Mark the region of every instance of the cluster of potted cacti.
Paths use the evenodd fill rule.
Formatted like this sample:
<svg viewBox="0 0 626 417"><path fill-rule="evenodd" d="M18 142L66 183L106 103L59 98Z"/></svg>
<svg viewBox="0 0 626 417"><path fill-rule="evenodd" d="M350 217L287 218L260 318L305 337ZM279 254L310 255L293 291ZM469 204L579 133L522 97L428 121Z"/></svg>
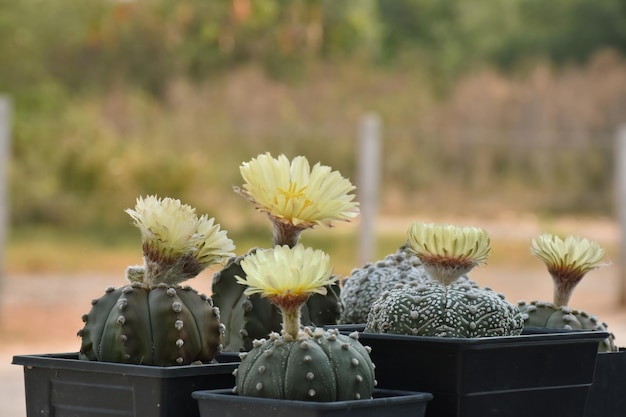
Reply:
<svg viewBox="0 0 626 417"><path fill-rule="evenodd" d="M141 232L144 264L126 269L127 285L108 288L104 295L92 302L91 311L83 317L80 352L49 357L15 356L14 363L25 365L28 415L52 415L61 408L82 415L106 414L180 416L231 414L236 407L244 415L275 415L278 406L290 412L306 410L320 416L336 412L338 406L362 416L366 407L372 415L404 414L438 416L584 415L586 398L593 379L597 351L616 352L613 337L595 317L567 306L572 289L588 271L602 265L603 250L595 243L584 239L543 235L532 242L531 251L545 262L555 283L554 303L538 302L511 304L504 296L471 280L467 275L475 266L485 263L490 251L490 238L482 228L415 222L408 228L407 237L396 253L352 271L343 281L332 272L329 256L321 250L303 246L298 239L303 230L356 218L360 209L351 192L356 188L338 172L318 163L311 167L306 158L273 157L266 152L239 167L245 184L234 189L270 218L273 226L272 244L235 257L235 245L212 217L196 215L195 209L172 198L138 197L136 207L127 211ZM225 262L223 268L214 274L210 298L182 284L209 266ZM87 366L96 366L103 379L95 380ZM358 333L344 326L351 325L365 331ZM71 363L60 370L61 360ZM536 333L535 328L554 329Z"/></svg>

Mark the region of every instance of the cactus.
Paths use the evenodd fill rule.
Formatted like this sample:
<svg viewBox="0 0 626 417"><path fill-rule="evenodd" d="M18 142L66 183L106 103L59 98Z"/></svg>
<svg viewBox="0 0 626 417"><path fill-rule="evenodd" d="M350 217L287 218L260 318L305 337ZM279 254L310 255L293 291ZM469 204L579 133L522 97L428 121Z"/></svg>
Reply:
<svg viewBox="0 0 626 417"><path fill-rule="evenodd" d="M445 285L433 280L431 281L405 284L386 292L373 303L371 312L368 318L366 332L385 333L427 336L464 338L519 335L523 327L523 320L520 312L514 305L505 300L503 295L495 292L489 288L482 288L474 283L462 280Z"/></svg>
<svg viewBox="0 0 626 417"><path fill-rule="evenodd" d="M365 323L372 304L382 293L398 285L416 281L419 282L429 279L421 263L417 257L406 249L405 244L394 253L387 255L384 259L373 263L367 263L363 267L353 269L350 276L343 281L342 288L340 296L342 307L339 323L345 324L360 323Z"/></svg>
<svg viewBox="0 0 626 417"><path fill-rule="evenodd" d="M180 282L193 277L206 267L232 255L233 243L213 220L203 216L199 218L195 215L195 210L177 200L161 199L150 196L145 199L139 198L135 210L127 210L142 233L144 260L144 266L128 267L126 275L129 284L119 288L109 287L102 297L93 301L91 311L83 316L84 326L77 334L82 340L79 355L80 359L160 366L185 365L197 362L211 362L220 350L223 331L218 310L208 296L199 294L189 286L181 286Z"/></svg>
<svg viewBox="0 0 626 417"><path fill-rule="evenodd" d="M349 336L340 334L337 330L324 331L320 328L312 330L306 326L296 340L272 332L268 339L256 340L253 349L248 353L242 354L242 361L236 373L236 391L239 395L311 401L340 401L371 398L375 383L373 365L369 357L368 349L359 342L356 332Z"/></svg>
<svg viewBox="0 0 626 417"><path fill-rule="evenodd" d="M443 225L415 223L409 228L407 242L408 246L422 262L432 280L401 285L382 294L373 304L367 320L366 331L373 332L442 337L481 337L519 335L523 327L523 321L519 308L505 300L504 296L488 288L482 288L474 282L459 278L486 259L489 251L489 238L483 229Z"/></svg>
<svg viewBox="0 0 626 417"><path fill-rule="evenodd" d="M236 385L234 389L238 395L308 401L339 401L371 398L376 382L374 378L374 366L370 358L368 349L360 344L356 332L349 336L343 335L336 330L312 329L308 327L301 329L301 307L311 294L324 294L327 286L338 279L330 273L328 255L319 250L306 249L300 244L292 248L285 245L270 250L258 251L242 261L241 266L247 276L237 278L238 282L246 286L245 292L249 295L258 294L268 299L280 310L282 318L282 333L271 332L268 339L256 339L250 352L241 353L242 361L236 372Z"/></svg>
<svg viewBox="0 0 626 417"><path fill-rule="evenodd" d="M236 277L246 277L240 263L246 256L237 256L228 260L224 268L213 275L212 296L213 302L219 307L221 314L221 320L226 328L223 340L224 351L234 352L249 351L252 347L253 340L264 338L271 332L280 331L281 321L280 309L257 294L246 295L244 286L237 283ZM302 307L302 321L305 325L314 327L337 323L342 308L339 300L340 288L334 283L326 287L326 295L316 294L311 295ZM253 249L247 254L254 254L258 249Z"/></svg>
<svg viewBox="0 0 626 417"><path fill-rule="evenodd" d="M272 247L283 246L296 247L302 232L318 225L331 226L336 221L349 221L359 214L358 204L350 192L356 188L338 172L318 163L311 167L305 157L299 156L290 161L284 155L274 158L266 152L241 165L240 172L246 183L241 187L235 187L234 191L253 203L256 209L267 214L272 223ZM224 269L214 274L212 288L213 300L220 309L222 319L228 329L224 338L225 351L245 351L251 349L253 340L267 336L270 331L278 331L280 327L280 312L274 305L258 295L249 295L244 292L245 288L237 284L236 276L245 277L245 273L239 265L244 258L256 251L252 250L246 255L230 259ZM313 294L302 308L302 319L305 324L317 326L337 323L340 314L339 285L335 283L327 287L324 294Z"/></svg>
<svg viewBox="0 0 626 417"><path fill-rule="evenodd" d="M170 286L162 284L147 289L137 282L119 288L109 287L101 298L94 300L91 311L83 316L84 328L79 332L82 342L79 355L81 359L149 365L165 366L190 364L194 362L210 363L220 350L223 328L219 319L219 310L213 306L211 299L188 286Z"/></svg>
<svg viewBox="0 0 626 417"><path fill-rule="evenodd" d="M554 285L553 302L537 301L519 301L518 306L524 318L525 327L534 327L554 329L568 329L601 331L608 332L608 325L589 313L568 307L569 301L576 286L589 271L605 265L601 262L605 251L595 242L571 236L562 239L554 235L544 234L532 241L531 252L545 263L552 278ZM609 333L609 337L598 344L598 350L602 352L618 350L614 340L614 335Z"/></svg>

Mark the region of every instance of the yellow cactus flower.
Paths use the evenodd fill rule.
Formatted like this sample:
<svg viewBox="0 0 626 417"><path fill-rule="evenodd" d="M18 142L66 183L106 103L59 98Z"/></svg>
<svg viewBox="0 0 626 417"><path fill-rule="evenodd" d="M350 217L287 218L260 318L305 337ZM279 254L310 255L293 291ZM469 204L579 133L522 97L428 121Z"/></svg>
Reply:
<svg viewBox="0 0 626 417"><path fill-rule="evenodd" d="M446 224L424 223L414 222L410 227L407 233L407 243L409 248L420 259L431 276L445 284L452 282L476 266L485 263L490 251L490 238L484 229L476 227L463 227Z"/></svg>
<svg viewBox="0 0 626 417"><path fill-rule="evenodd" d="M276 225L281 223L286 224L297 230L301 230L319 225L332 226L333 221L349 221L359 214L359 205L354 200L354 195L349 193L356 188L337 171L332 171L330 167L317 163L311 168L307 159L303 156L297 156L290 162L284 154L274 158L268 153L264 153L241 165L240 172L246 182L242 188L235 187L235 191L242 195L254 204L258 210L267 213ZM290 231L296 233L295 240L291 235L275 238L274 245L287 244L292 247L296 245L298 232Z"/></svg>
<svg viewBox="0 0 626 417"><path fill-rule="evenodd" d="M554 304L561 306L566 306L575 286L579 283L588 271L607 265L602 262L605 252L597 242L573 236L568 236L564 239L552 234L542 234L531 242L531 253L544 262L555 283Z"/></svg>
<svg viewBox="0 0 626 417"><path fill-rule="evenodd" d="M214 218L209 218L205 215L198 217L193 207L181 203L179 199L165 198L161 199L156 196L147 196L146 198L138 197L134 211L130 208L124 211L130 215L141 232L146 266L146 275L153 275L153 279L161 280L172 283L182 281L196 275L208 266L220 262L226 258L234 255L235 247L232 240L227 237L226 231L220 230L220 225L214 223Z"/></svg>
<svg viewBox="0 0 626 417"><path fill-rule="evenodd" d="M326 286L335 282L339 278L332 275L329 256L321 250L315 250L299 244L291 248L287 245L277 246L272 249L259 250L243 259L240 264L247 277L236 277L237 282L248 287L244 292L249 295L258 293L263 297L267 297L272 302L279 307L283 315L283 330L295 337L300 327L300 308L311 294L326 294Z"/></svg>

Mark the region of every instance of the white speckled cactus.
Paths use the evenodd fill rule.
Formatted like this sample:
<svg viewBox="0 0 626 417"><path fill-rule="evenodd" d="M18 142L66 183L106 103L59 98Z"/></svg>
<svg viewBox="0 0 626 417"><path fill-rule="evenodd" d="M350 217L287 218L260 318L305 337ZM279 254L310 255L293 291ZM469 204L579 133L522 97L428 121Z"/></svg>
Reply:
<svg viewBox="0 0 626 417"><path fill-rule="evenodd" d="M544 234L532 241L531 252L545 263L554 283L553 302L539 301L526 302L522 300L517 304L523 315L526 327L535 327L557 329L595 330L608 332L607 324L600 321L597 317L586 312L571 308L567 305L575 288L585 275L590 271L605 265L602 261L604 250L595 242L572 236L568 236L564 239L550 234ZM613 334L599 344L599 351L616 351Z"/></svg>
<svg viewBox="0 0 626 417"><path fill-rule="evenodd" d="M364 265L363 267L354 269L349 277L344 280L340 295L342 310L339 321L344 324L365 323L373 302L384 292L389 290L400 284L405 284L413 282L422 282L430 279L419 259L404 244L396 253L388 255L382 260Z"/></svg>
<svg viewBox="0 0 626 417"><path fill-rule="evenodd" d="M360 344L356 334L345 336L334 330L301 328L300 309L310 294L325 292L325 286L338 278L331 276L328 256L321 251L297 245L293 248L278 246L273 249L259 251L243 260L241 265L246 274L245 278L239 277L238 281L247 286L247 293L258 293L267 298L280 309L283 319L281 335L273 331L267 339L255 340L251 352L241 353L242 361L236 372L236 391L239 395L272 398L311 401L338 401L371 398L375 384L374 369L368 349Z"/></svg>
<svg viewBox="0 0 626 417"><path fill-rule="evenodd" d="M482 337L516 335L520 334L523 327L523 321L519 308L505 300L504 296L470 281L458 279L475 266L484 262L489 254L489 237L483 229L448 225L414 223L409 229L407 239L408 246L422 262L432 280L399 286L382 294L374 303L368 318L366 330L372 332L442 337Z"/></svg>

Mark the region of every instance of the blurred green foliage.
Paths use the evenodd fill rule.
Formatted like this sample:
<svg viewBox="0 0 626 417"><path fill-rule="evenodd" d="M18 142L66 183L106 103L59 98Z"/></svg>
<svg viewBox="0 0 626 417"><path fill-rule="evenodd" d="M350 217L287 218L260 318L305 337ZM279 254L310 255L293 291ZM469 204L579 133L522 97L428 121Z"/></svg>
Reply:
<svg viewBox="0 0 626 417"><path fill-rule="evenodd" d="M304 154L342 171L343 175L355 178L355 127L364 111L377 110L387 125L384 178L389 190L404 195L406 210L412 211L437 199L448 209L473 196L488 196L495 181L504 189L503 199L531 194L524 202L539 197L539 208L558 210L572 208L606 213L610 210L611 152L606 138L620 116L573 127L561 120L544 124L553 129L584 129L593 144L583 155L554 150L547 174L543 165L510 153L518 137L487 140L488 155L478 139L467 133L456 143L445 129L457 122L460 129L516 129L523 135L542 137L534 100L529 98L518 118L515 108L499 116L510 124L463 122L464 113L453 107L459 80L480 69L493 68L514 80L538 62L548 62L550 70L589 65L594 54L606 48L626 54L626 4L621 0L507 0L342 0L223 0L146 0L124 1L100 0L0 0L0 92L10 95L15 106L11 174L11 211L14 224L54 224L69 228L95 227L113 232L129 224L121 210L134 204L136 195L154 193L182 198L203 211L218 212L238 227L263 217L239 215L251 209L230 188L241 181L237 165L261 152ZM499 91L516 91L494 75L493 115L501 108ZM459 107L470 113L476 106L459 92ZM622 96L605 100L609 113L620 106ZM556 201L548 201L557 190L563 195ZM556 75L548 80L555 85L562 81ZM481 97L482 83L473 97ZM612 66L622 72L621 62Z"/></svg>

